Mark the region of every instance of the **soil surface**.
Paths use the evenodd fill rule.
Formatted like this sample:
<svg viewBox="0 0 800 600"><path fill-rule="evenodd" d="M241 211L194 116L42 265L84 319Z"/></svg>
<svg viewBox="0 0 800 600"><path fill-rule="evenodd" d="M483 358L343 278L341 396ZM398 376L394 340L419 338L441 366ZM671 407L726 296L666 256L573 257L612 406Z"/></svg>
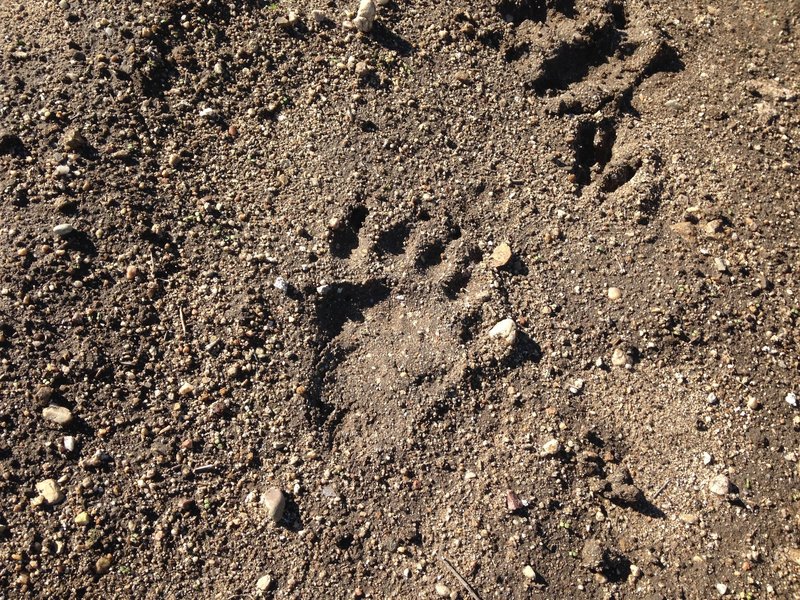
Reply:
<svg viewBox="0 0 800 600"><path fill-rule="evenodd" d="M522 0L381 2L369 33L354 28L357 1L171 0L2 0L0 15L0 597L85 598L788 598L800 596L800 289L798 141L800 137L800 4L795 0Z"/></svg>

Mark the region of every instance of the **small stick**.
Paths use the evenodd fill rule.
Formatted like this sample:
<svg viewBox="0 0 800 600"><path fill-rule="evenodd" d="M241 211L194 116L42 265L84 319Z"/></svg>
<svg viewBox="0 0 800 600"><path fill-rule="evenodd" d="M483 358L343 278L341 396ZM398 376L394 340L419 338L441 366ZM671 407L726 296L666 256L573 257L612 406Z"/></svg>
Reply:
<svg viewBox="0 0 800 600"><path fill-rule="evenodd" d="M654 493L653 497L654 499L656 498L662 493L669 483L670 479L667 479L658 490Z"/></svg>
<svg viewBox="0 0 800 600"><path fill-rule="evenodd" d="M461 584L470 596L475 600L482 600L481 598L468 582L463 578L453 566L448 559L441 555L439 555L440 560L443 562L453 575Z"/></svg>
<svg viewBox="0 0 800 600"><path fill-rule="evenodd" d="M179 315L183 333L184 337L186 337L187 333L187 331L183 313L182 308L183 307L179 307Z"/></svg>

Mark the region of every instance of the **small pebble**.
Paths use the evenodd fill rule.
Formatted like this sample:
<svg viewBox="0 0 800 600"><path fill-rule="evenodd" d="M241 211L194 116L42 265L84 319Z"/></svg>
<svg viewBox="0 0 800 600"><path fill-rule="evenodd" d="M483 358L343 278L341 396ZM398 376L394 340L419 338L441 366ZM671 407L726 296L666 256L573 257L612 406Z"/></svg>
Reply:
<svg viewBox="0 0 800 600"><path fill-rule="evenodd" d="M267 514L272 521L277 524L282 519L286 504L286 498L283 492L277 488L271 488L261 495L260 499L260 503L266 510Z"/></svg>
<svg viewBox="0 0 800 600"><path fill-rule="evenodd" d="M65 451L69 453L74 452L77 446L76 438L72 436L65 436L62 441L63 445Z"/></svg>
<svg viewBox="0 0 800 600"><path fill-rule="evenodd" d="M785 400L789 405L796 408L798 406L796 394L792 392L791 392L786 395Z"/></svg>
<svg viewBox="0 0 800 600"><path fill-rule="evenodd" d="M435 592L437 596L444 597L449 597L451 593L450 589L445 584L441 583L437 583L435 586Z"/></svg>
<svg viewBox="0 0 800 600"><path fill-rule="evenodd" d="M611 360L612 365L619 367L622 367L628 364L628 355L623 348L618 347L614 349L612 353Z"/></svg>
<svg viewBox="0 0 800 600"><path fill-rule="evenodd" d="M54 234L60 237L65 237L69 235L75 231L74 227L70 224L66 223L56 225L53 229Z"/></svg>
<svg viewBox="0 0 800 600"><path fill-rule="evenodd" d="M91 521L91 517L89 515L87 511L82 511L75 516L74 522L79 526L83 527L89 525Z"/></svg>
<svg viewBox="0 0 800 600"><path fill-rule="evenodd" d="M63 501L65 497L58 484L54 479L46 479L36 484L36 489L40 496L50 505L58 504Z"/></svg>
<svg viewBox="0 0 800 600"><path fill-rule="evenodd" d="M490 330L488 335L492 339L500 339L508 345L513 345L516 339L517 331L517 327L515 321L512 319L508 318L499 322Z"/></svg>
<svg viewBox="0 0 800 600"><path fill-rule="evenodd" d="M129 265L126 270L126 278L129 282L135 280L139 273L138 267L134 265Z"/></svg>
<svg viewBox="0 0 800 600"><path fill-rule="evenodd" d="M96 561L95 566L95 571L97 575L103 575L108 573L112 565L112 555L108 554L101 557Z"/></svg>
<svg viewBox="0 0 800 600"><path fill-rule="evenodd" d="M512 250L508 243L503 242L494 248L489 261L491 266L495 268L500 268L508 264L512 257Z"/></svg>
<svg viewBox="0 0 800 600"><path fill-rule="evenodd" d="M273 283L273 287L284 293L288 292L288 283L286 279L281 276L278 276Z"/></svg>
<svg viewBox="0 0 800 600"><path fill-rule="evenodd" d="M256 583L256 588L260 591L267 591L270 587L272 583L272 577L269 575L264 575L258 579Z"/></svg>
<svg viewBox="0 0 800 600"><path fill-rule="evenodd" d="M709 490L714 494L720 496L725 496L729 493L730 489L730 481L728 477L723 474L719 474L712 479L709 484Z"/></svg>
<svg viewBox="0 0 800 600"><path fill-rule="evenodd" d="M753 410L757 410L761 408L761 403L757 398L750 396L747 401L747 405L748 409Z"/></svg>
<svg viewBox="0 0 800 600"><path fill-rule="evenodd" d="M724 596L727 593L728 589L727 585L726 585L722 583L717 583L715 587L720 596Z"/></svg>
<svg viewBox="0 0 800 600"><path fill-rule="evenodd" d="M609 300L616 301L622 298L622 290L617 287L610 287L607 292Z"/></svg>
<svg viewBox="0 0 800 600"><path fill-rule="evenodd" d="M560 451L561 447L559 441L556 439L551 439L542 446L542 450L545 455L551 456L556 455Z"/></svg>
<svg viewBox="0 0 800 600"><path fill-rule="evenodd" d="M358 9L356 17L352 20L352 24L362 33L368 33L372 28L374 24L377 9L374 0L361 0Z"/></svg>
<svg viewBox="0 0 800 600"><path fill-rule="evenodd" d="M42 414L44 419L62 426L67 426L72 422L73 418L71 411L67 408L55 405L50 405L43 409Z"/></svg>
<svg viewBox="0 0 800 600"><path fill-rule="evenodd" d="M194 390L194 386L188 382L184 382L178 389L178 395L185 396L191 394Z"/></svg>
<svg viewBox="0 0 800 600"><path fill-rule="evenodd" d="M532 580L536 579L537 575L535 571L532 566L528 565L526 565L523 569L523 574L527 579L531 579Z"/></svg>

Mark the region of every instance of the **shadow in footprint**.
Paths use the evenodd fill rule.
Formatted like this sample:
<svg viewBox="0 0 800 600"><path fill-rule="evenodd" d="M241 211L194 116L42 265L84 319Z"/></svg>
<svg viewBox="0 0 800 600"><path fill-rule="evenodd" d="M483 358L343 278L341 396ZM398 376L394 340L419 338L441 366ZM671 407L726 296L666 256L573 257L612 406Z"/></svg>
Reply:
<svg viewBox="0 0 800 600"><path fill-rule="evenodd" d="M285 491L286 505L284 513L279 525L284 528L295 533L303 530L305 527L299 505L297 503L293 495Z"/></svg>
<svg viewBox="0 0 800 600"><path fill-rule="evenodd" d="M368 215L368 209L364 206L359 205L352 208L349 212L344 222L340 227L333 231L331 239L331 254L338 258L348 258L359 245L358 234Z"/></svg>
<svg viewBox="0 0 800 600"><path fill-rule="evenodd" d="M524 331L518 331L517 335L516 348L511 354L508 359L509 366L513 368L517 368L529 362L538 363L541 359L543 354L540 345L534 340Z"/></svg>
<svg viewBox="0 0 800 600"><path fill-rule="evenodd" d="M18 158L25 158L30 154L19 136L8 132L0 131L0 156L9 155Z"/></svg>
<svg viewBox="0 0 800 600"><path fill-rule="evenodd" d="M396 255L402 254L405 250L405 245L411 231L408 223L401 223L391 227L385 231L381 232L378 237L376 245L376 251Z"/></svg>
<svg viewBox="0 0 800 600"><path fill-rule="evenodd" d="M316 312L318 325L324 334L330 339L335 338L342 330L347 321L364 322L363 311L374 306L389 297L390 289L385 282L378 280L372 280L363 284L341 283L336 285L334 290L319 300L316 307Z"/></svg>

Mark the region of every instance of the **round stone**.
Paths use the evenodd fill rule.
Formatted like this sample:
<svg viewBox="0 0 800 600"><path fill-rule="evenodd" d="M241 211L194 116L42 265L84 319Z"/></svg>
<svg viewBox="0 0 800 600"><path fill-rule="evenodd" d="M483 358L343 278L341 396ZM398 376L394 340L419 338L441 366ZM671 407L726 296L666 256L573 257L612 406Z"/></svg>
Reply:
<svg viewBox="0 0 800 600"><path fill-rule="evenodd" d="M515 342L517 333L517 327L515 321L512 319L508 318L499 322L490 330L488 335L492 339L498 339L510 346Z"/></svg>
<svg viewBox="0 0 800 600"><path fill-rule="evenodd" d="M42 413L43 419L62 426L67 426L72 422L73 416L70 410L64 407L55 405L51 405L43 409Z"/></svg>
<svg viewBox="0 0 800 600"><path fill-rule="evenodd" d="M610 287L607 292L609 300L616 301L622 298L622 290L617 287Z"/></svg>
<svg viewBox="0 0 800 600"><path fill-rule="evenodd" d="M53 229L53 233L60 237L65 237L69 235L75 231L74 227L68 223L57 224Z"/></svg>
<svg viewBox="0 0 800 600"><path fill-rule="evenodd" d="M445 584L441 583L437 583L435 586L435 591L437 596L442 597L449 597L451 593L450 589Z"/></svg>

